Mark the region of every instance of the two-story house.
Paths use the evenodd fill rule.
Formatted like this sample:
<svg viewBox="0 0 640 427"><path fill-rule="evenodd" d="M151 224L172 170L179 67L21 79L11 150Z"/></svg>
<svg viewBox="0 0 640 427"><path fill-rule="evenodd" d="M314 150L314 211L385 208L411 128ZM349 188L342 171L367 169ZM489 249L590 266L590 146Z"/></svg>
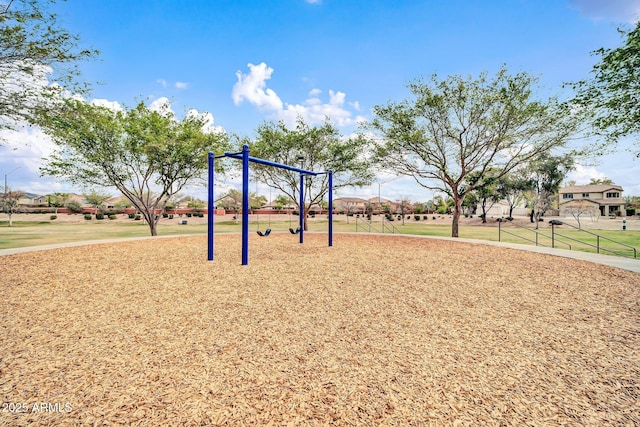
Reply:
<svg viewBox="0 0 640 427"><path fill-rule="evenodd" d="M601 216L607 216L611 215L626 216L625 206L625 202L622 195L623 190L621 186L610 184L599 184L597 185L579 185L566 187L559 190L559 199L560 216L570 216L568 209L580 205L585 206L589 205L593 206L594 211L599 210Z"/></svg>

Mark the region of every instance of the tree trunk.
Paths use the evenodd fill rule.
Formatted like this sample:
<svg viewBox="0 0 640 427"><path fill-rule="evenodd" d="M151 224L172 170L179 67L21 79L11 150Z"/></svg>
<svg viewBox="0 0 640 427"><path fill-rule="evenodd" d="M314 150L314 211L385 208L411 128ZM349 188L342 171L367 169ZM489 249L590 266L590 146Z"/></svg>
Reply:
<svg viewBox="0 0 640 427"><path fill-rule="evenodd" d="M8 226L11 227L13 226L12 219L12 214L11 209L8 213Z"/></svg>
<svg viewBox="0 0 640 427"><path fill-rule="evenodd" d="M155 216L155 210L151 209L147 209L142 212L142 213L145 220L146 220L149 227L151 236L157 236L157 222Z"/></svg>
<svg viewBox="0 0 640 427"><path fill-rule="evenodd" d="M148 221L149 226L150 230L151 236L157 236L157 224L155 220L150 220L152 221Z"/></svg>
<svg viewBox="0 0 640 427"><path fill-rule="evenodd" d="M453 215L452 226L452 230L451 237L455 237L455 238L459 237L459 219L461 215L462 207L462 199L456 194L454 194L454 202L455 202Z"/></svg>
<svg viewBox="0 0 640 427"><path fill-rule="evenodd" d="M303 220L303 227L304 231L308 231L308 216L305 211L305 214Z"/></svg>
<svg viewBox="0 0 640 427"><path fill-rule="evenodd" d="M486 217L486 200L485 198L482 202L481 207L482 205L482 223L486 223L487 222Z"/></svg>

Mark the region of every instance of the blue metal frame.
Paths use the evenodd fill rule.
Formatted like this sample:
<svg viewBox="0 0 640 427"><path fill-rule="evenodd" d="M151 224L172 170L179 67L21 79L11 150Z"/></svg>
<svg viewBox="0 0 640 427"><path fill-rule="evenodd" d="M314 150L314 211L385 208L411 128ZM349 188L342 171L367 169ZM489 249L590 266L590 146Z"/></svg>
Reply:
<svg viewBox="0 0 640 427"><path fill-rule="evenodd" d="M328 232L328 247L333 245L333 222L332 218L333 214L333 172L330 170L326 172L316 172L290 166L254 157L249 156L249 147L245 143L241 152L236 153L226 152L220 156L214 156L211 152L209 153L208 206L208 261L214 260L214 216L215 212L214 199L214 159L217 158L227 157L242 160L242 190L243 194L242 201L242 265L248 265L249 216L249 163L252 162L275 167L300 173L300 189L299 242L304 244L304 218L305 212L304 201L305 197L304 190L304 177L307 175L315 176L324 174L328 174L329 196L329 202L328 215L329 219Z"/></svg>

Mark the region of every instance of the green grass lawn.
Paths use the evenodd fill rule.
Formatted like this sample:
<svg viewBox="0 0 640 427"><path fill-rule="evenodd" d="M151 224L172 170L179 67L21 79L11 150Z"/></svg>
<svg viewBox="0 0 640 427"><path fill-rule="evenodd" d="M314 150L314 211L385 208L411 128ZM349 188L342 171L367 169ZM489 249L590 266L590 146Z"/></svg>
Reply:
<svg viewBox="0 0 640 427"><path fill-rule="evenodd" d="M8 227L7 221L0 221L0 249L34 246L80 241L149 236L149 228L145 223L134 221L130 222L91 221L76 223L44 221L14 222L13 227ZM640 252L640 230L597 230L598 237L585 232L564 227L556 228L555 247L576 250L592 252L599 246L601 253L633 256L633 250L607 240L610 239L635 248ZM451 233L451 226L447 224L437 224L426 221L407 221L404 225L399 221L393 221L395 233L449 237ZM460 225L460 238L499 241L498 228L494 226L482 226ZM197 224L179 225L174 222L169 224L161 222L158 227L158 235L207 234L207 224ZM377 222L368 227L364 221L358 221L357 231L355 219L350 219L348 224L344 217L334 221L334 232L381 232L381 224ZM530 230L509 227L502 229L512 234L502 233L500 240L504 242L527 244L536 244L536 234ZM289 227L297 228L297 217L290 223L286 221L270 221L261 217L260 222L252 221L249 228L251 233L271 227L273 233L288 232ZM215 222L215 233L232 233L241 231L241 223L232 221ZM541 224L537 240L539 245L551 247L551 228L546 224ZM309 232L326 232L328 225L326 219L309 220ZM389 226L385 232L390 232Z"/></svg>

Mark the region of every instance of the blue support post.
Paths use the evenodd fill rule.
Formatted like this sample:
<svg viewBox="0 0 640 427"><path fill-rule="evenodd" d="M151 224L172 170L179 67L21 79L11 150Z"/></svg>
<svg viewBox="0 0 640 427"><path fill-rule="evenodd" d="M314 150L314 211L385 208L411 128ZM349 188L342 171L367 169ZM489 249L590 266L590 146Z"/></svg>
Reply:
<svg viewBox="0 0 640 427"><path fill-rule="evenodd" d="M208 260L211 261L214 259L214 217L215 213L214 198L214 154L210 151L208 154L208 226Z"/></svg>
<svg viewBox="0 0 640 427"><path fill-rule="evenodd" d="M248 254L249 220L249 148L246 144L243 146L242 157L242 185L243 189L242 208L242 265L248 265Z"/></svg>
<svg viewBox="0 0 640 427"><path fill-rule="evenodd" d="M329 203L328 210L328 246L331 247L333 240L333 218L332 220L333 212L333 174L332 170L328 170L328 184L329 188L328 205Z"/></svg>
<svg viewBox="0 0 640 427"><path fill-rule="evenodd" d="M299 205L300 203L299 216L299 225L300 229L299 238L299 243L304 243L304 221L305 209L304 202L305 198L304 193L304 174L300 173L300 198Z"/></svg>

